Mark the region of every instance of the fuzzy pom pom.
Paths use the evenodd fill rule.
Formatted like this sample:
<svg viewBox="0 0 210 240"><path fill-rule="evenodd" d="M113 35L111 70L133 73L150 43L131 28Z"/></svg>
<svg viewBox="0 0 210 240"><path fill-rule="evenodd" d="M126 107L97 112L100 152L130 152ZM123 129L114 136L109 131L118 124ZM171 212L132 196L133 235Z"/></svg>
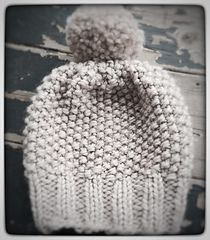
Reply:
<svg viewBox="0 0 210 240"><path fill-rule="evenodd" d="M98 60L101 61L118 59L119 60L138 58L142 48L144 39L143 32L138 29L137 23L130 12L121 6L106 6L84 6L80 7L67 19L66 32L66 41L72 52L76 61Z"/></svg>

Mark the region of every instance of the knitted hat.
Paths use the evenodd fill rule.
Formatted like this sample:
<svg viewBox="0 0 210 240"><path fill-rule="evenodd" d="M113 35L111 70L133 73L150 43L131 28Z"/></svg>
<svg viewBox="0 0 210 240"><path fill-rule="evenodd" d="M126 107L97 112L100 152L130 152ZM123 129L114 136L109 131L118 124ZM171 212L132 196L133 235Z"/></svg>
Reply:
<svg viewBox="0 0 210 240"><path fill-rule="evenodd" d="M43 83L37 89L37 93L32 99L32 103L27 109L24 146L24 160L25 174L29 183L31 205L35 223L38 229L44 233L48 233L63 228L73 228L77 231L86 233L90 232L104 231L110 234L114 233L123 234L144 234L177 233L180 229L186 205L186 199L192 165L191 147L192 143L192 131L189 115L179 90L174 81L165 71L158 67L151 66L147 63L135 60L135 52L140 53L142 42L137 25L130 13L120 6L110 7L106 6L98 7L79 7L67 21L67 41L77 62L72 62L52 70L51 74L43 79Z"/></svg>

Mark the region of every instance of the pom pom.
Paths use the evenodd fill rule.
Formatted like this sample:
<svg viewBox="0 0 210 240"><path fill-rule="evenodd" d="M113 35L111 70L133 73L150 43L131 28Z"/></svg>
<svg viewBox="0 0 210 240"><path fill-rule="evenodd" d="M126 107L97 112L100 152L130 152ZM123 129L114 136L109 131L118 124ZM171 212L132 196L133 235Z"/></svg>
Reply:
<svg viewBox="0 0 210 240"><path fill-rule="evenodd" d="M97 60L101 61L112 60L116 60L133 59L138 57L142 48L144 39L143 32L138 29L138 25L131 13L121 6L106 6L84 6L80 7L67 19L66 32L66 41L72 52L76 61L80 61Z"/></svg>

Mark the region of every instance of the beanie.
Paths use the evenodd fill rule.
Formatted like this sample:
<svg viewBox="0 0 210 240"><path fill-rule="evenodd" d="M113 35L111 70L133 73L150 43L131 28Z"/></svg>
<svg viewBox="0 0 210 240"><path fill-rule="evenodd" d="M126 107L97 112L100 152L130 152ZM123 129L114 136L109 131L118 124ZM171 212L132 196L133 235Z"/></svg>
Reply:
<svg viewBox="0 0 210 240"><path fill-rule="evenodd" d="M37 228L44 234L64 228L74 228L77 232L88 233L103 231L108 234L174 234L180 231L186 205L186 200L192 168L192 129L189 114L183 98L173 78L164 70L157 66L152 66L148 63L139 61L143 40L142 33L130 12L120 6L81 6L67 19L66 34L66 40L74 56L74 61L52 70L50 74L44 78L27 110L24 133L24 161L25 175L28 181L32 213Z"/></svg>

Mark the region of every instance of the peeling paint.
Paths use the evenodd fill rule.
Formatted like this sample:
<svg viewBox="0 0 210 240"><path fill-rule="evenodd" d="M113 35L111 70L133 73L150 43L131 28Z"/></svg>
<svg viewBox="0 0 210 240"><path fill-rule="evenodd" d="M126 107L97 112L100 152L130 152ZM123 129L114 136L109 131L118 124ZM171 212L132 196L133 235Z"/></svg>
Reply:
<svg viewBox="0 0 210 240"><path fill-rule="evenodd" d="M5 140L8 141L18 144L22 144L23 140L24 140L24 136L16 134L17 133L6 133L5 136Z"/></svg>
<svg viewBox="0 0 210 240"><path fill-rule="evenodd" d="M184 49L188 51L190 56L190 60L191 60L195 63L200 63L198 64L204 65L204 36L202 28L202 26L198 26L196 29L196 33L195 31L195 27L193 25L193 30L192 27L187 30L189 31L182 31L182 29L177 29L172 35L176 38L177 42L177 49L176 53L179 55L183 54L183 51Z"/></svg>
<svg viewBox="0 0 210 240"><path fill-rule="evenodd" d="M10 93L6 92L5 93L5 97L11 99L15 99L26 102L32 101L30 100L32 96L34 96L35 93L33 92L20 90L16 90Z"/></svg>
<svg viewBox="0 0 210 240"><path fill-rule="evenodd" d="M16 50L25 52L29 52L41 55L41 53L43 57L48 56L49 54L46 50L30 46L31 47L19 44L11 43L6 43L6 47L9 48Z"/></svg>
<svg viewBox="0 0 210 240"><path fill-rule="evenodd" d="M22 144L19 144L12 142L5 141L5 144L13 148L14 149L22 149L23 148Z"/></svg>
<svg viewBox="0 0 210 240"><path fill-rule="evenodd" d="M58 30L60 33L64 33L65 35L65 28L61 26L58 24L55 25Z"/></svg>
<svg viewBox="0 0 210 240"><path fill-rule="evenodd" d="M147 61L154 65L157 65L156 61L160 56L161 54L160 53L153 50L148 49L144 48L141 55L139 56L139 60L142 61Z"/></svg>
<svg viewBox="0 0 210 240"><path fill-rule="evenodd" d="M65 52L70 52L69 47L56 42L56 41L47 36L48 35L42 34L43 44L41 46L49 48L58 50L58 49Z"/></svg>
<svg viewBox="0 0 210 240"><path fill-rule="evenodd" d="M152 44L153 44L157 45L158 43L158 45L162 43L160 42L164 42L173 43L173 41L165 36L157 35L153 35L152 38L153 36Z"/></svg>
<svg viewBox="0 0 210 240"><path fill-rule="evenodd" d="M12 43L6 43L6 47L12 49L19 51L27 52L31 52L31 53L40 55L42 57L57 57L61 60L73 61L72 60L73 58L71 54L70 53L66 53L62 52L62 53L57 50L56 52L54 51L47 50L43 48L37 47L28 46ZM19 79L22 80L24 79Z"/></svg>
<svg viewBox="0 0 210 240"><path fill-rule="evenodd" d="M161 57L156 62L163 65L168 65L172 69L182 69L188 72L197 72L202 74L205 71L204 66L205 65L204 58L204 17L203 12L200 7L186 6L179 7L169 6L165 7L161 6L142 6L140 7L135 5L126 7L134 14L139 23L139 27L144 29L147 35L146 42L146 47L157 50L161 53ZM138 15L142 17L138 19Z"/></svg>
<svg viewBox="0 0 210 240"><path fill-rule="evenodd" d="M22 141L23 143L24 138L23 136L13 133L6 133L5 136L5 144L8 145L14 149L19 149L23 148Z"/></svg>

